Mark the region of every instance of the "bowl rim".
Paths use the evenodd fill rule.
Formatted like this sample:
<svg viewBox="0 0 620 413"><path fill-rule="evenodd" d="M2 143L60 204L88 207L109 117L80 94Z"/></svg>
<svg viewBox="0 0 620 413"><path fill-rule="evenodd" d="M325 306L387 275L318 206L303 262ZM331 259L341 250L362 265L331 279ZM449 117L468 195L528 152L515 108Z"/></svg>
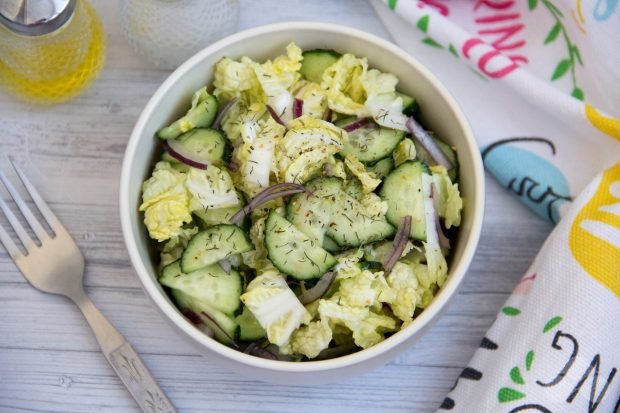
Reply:
<svg viewBox="0 0 620 413"><path fill-rule="evenodd" d="M425 66L412 56L389 41L363 31L338 24L298 21L265 25L241 31L220 40L201 50L172 72L154 93L142 111L134 127L123 158L120 186L119 202L121 223L124 241L132 264L146 293L168 320L195 342L224 358L259 369L288 373L323 372L359 364L395 349L424 328L431 325L433 320L447 305L461 284L474 255L480 236L484 211L485 186L482 162L470 125L459 106L443 84ZM248 38L273 32L294 30L313 31L352 36L363 42L374 44L401 58L414 68L436 89L439 96L450 106L465 137L465 143L474 155L472 160L474 195L468 199L468 208L473 208L473 212L470 233L459 262L452 265L449 278L429 306L408 326L378 344L351 354L331 359L299 363L268 360L246 354L223 344L205 335L196 328L163 296L155 279L140 258L136 236L132 231L129 210L133 205L129 198L130 170L138 145L140 135L152 113L163 97L184 74L209 55Z"/></svg>

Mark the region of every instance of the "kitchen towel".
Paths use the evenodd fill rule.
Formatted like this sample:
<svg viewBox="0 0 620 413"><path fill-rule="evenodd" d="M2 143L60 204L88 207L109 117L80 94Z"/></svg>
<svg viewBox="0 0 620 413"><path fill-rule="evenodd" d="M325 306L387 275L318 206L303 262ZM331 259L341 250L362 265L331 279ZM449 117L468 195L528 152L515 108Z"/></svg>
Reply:
<svg viewBox="0 0 620 413"><path fill-rule="evenodd" d="M463 371L437 412L515 413L520 412L616 412L620 411L620 182L620 2L616 0L488 0L456 1L370 0L397 43L429 67L454 95L471 123L480 146L486 170L539 215L558 224L500 312L468 366Z"/></svg>
<svg viewBox="0 0 620 413"><path fill-rule="evenodd" d="M482 148L485 166L501 183L546 220L557 222L573 198L602 170L620 159L620 25L620 5L617 0L602 1L560 0L493 0L455 1L371 0L397 44L424 63L448 88L462 107Z"/></svg>

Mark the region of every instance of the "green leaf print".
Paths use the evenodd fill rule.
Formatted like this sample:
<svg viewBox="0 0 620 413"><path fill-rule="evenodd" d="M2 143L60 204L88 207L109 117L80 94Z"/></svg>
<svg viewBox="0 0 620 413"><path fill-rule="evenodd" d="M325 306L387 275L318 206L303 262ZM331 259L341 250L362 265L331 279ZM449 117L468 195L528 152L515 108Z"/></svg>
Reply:
<svg viewBox="0 0 620 413"><path fill-rule="evenodd" d="M457 57L459 57L458 53L455 47L451 44L450 43L448 48L450 52L450 53Z"/></svg>
<svg viewBox="0 0 620 413"><path fill-rule="evenodd" d="M571 60L569 59L564 59L560 61L556 67L554 72L551 78L551 80L556 80L563 76L568 71L571 66Z"/></svg>
<svg viewBox="0 0 620 413"><path fill-rule="evenodd" d="M584 99L584 93L579 87L575 87L572 92L571 95L571 96L576 98L577 99L583 101Z"/></svg>
<svg viewBox="0 0 620 413"><path fill-rule="evenodd" d="M428 27L430 16L428 15L424 15L426 16L422 16L417 22L417 26L422 32L426 33L428 29Z"/></svg>
<svg viewBox="0 0 620 413"><path fill-rule="evenodd" d="M397 0L388 0L388 6L391 10L395 10L397 2Z"/></svg>
<svg viewBox="0 0 620 413"><path fill-rule="evenodd" d="M525 394L511 388L504 387L499 390L498 395L498 400L502 403L504 403L521 399L521 398L525 397Z"/></svg>
<svg viewBox="0 0 620 413"><path fill-rule="evenodd" d="M528 0L528 4L529 10L534 10L537 5L537 0Z"/></svg>
<svg viewBox="0 0 620 413"><path fill-rule="evenodd" d="M429 37L425 37L427 38L422 39L422 42L430 46L438 48L443 48L443 46L433 39Z"/></svg>
<svg viewBox="0 0 620 413"><path fill-rule="evenodd" d="M558 21L552 28L545 39L544 42L545 45L554 41L557 37L560 32L562 27L560 23Z"/></svg>
<svg viewBox="0 0 620 413"><path fill-rule="evenodd" d="M560 316L556 316L552 318L546 323L546 324L543 329L543 333L545 333L552 329L562 321L562 317Z"/></svg>
<svg viewBox="0 0 620 413"><path fill-rule="evenodd" d="M512 381L517 384L525 384L525 382L521 374L520 370L518 366L516 366L511 369L509 374Z"/></svg>
<svg viewBox="0 0 620 413"><path fill-rule="evenodd" d="M577 59L577 60L580 64L582 66L584 65L583 62L582 58L580 54L579 50L576 45L572 45L571 50L574 55Z"/></svg>
<svg viewBox="0 0 620 413"><path fill-rule="evenodd" d="M543 3L551 10L560 17L564 17L564 16L560 9L556 6L549 0L542 0Z"/></svg>
<svg viewBox="0 0 620 413"><path fill-rule="evenodd" d="M521 312L519 309L512 307L507 306L507 307L502 308L502 312L506 315L511 316L516 316L520 314Z"/></svg>
<svg viewBox="0 0 620 413"><path fill-rule="evenodd" d="M531 350L527 353L525 361L526 370L529 371L530 371L534 358L535 353L533 352L535 351Z"/></svg>

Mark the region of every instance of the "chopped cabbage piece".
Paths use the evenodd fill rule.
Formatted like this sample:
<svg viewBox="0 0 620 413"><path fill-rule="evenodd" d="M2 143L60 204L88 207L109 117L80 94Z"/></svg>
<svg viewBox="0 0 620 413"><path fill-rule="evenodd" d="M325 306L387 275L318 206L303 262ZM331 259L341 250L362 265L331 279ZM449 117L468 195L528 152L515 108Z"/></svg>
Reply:
<svg viewBox="0 0 620 413"><path fill-rule="evenodd" d="M363 164L353 155L350 154L345 156L345 163L350 172L359 180L362 185L362 191L365 193L370 193L376 189L381 183L381 179L378 179L374 173L375 172L368 172Z"/></svg>
<svg viewBox="0 0 620 413"><path fill-rule="evenodd" d="M388 316L376 313L372 311L367 307L352 307L341 305L333 297L329 300L321 299L319 305L319 312L321 320L328 321L333 331L335 325L342 325L351 330L355 344L363 348L368 348L380 342L384 339L384 333L396 329L396 323L394 319Z"/></svg>
<svg viewBox="0 0 620 413"><path fill-rule="evenodd" d="M461 221L461 211L463 207L463 201L460 195L458 183L452 183L448 175L445 167L441 165L431 167L434 187L434 191L433 195L435 199L438 210L438 215L444 219L445 227L449 229L453 226L459 226Z"/></svg>
<svg viewBox="0 0 620 413"><path fill-rule="evenodd" d="M328 106L332 110L341 114L354 115L358 117L364 117L369 114L364 104L367 96L363 85L361 79L367 70L367 60L364 58L358 58L351 54L344 54L339 60L324 71L321 86L327 93Z"/></svg>
<svg viewBox="0 0 620 413"><path fill-rule="evenodd" d="M138 210L145 212L144 222L149 232L150 237L161 242L181 234L183 224L192 221L189 205L190 195L185 186L185 175L171 167L170 163L162 161L156 164L153 174L142 186L142 197L143 201Z"/></svg>
<svg viewBox="0 0 620 413"><path fill-rule="evenodd" d="M228 101L236 97L243 99L246 103L259 102L263 102L263 90L254 70L255 63L250 58L244 57L239 61L234 61L229 58L225 57L216 63L214 77L214 95L221 101Z"/></svg>
<svg viewBox="0 0 620 413"><path fill-rule="evenodd" d="M226 170L211 165L206 170L202 170L191 167L187 174L187 178L185 184L192 197L190 203L190 207L192 211L201 209L205 210L211 208L224 208L239 205L240 202L231 177Z"/></svg>
<svg viewBox="0 0 620 413"><path fill-rule="evenodd" d="M408 160L412 160L416 158L416 151L414 143L411 139L404 138L399 144L394 151L392 155L394 160L395 167L397 167Z"/></svg>
<svg viewBox="0 0 620 413"><path fill-rule="evenodd" d="M291 337L289 344L280 348L280 352L284 354L291 354L293 353L302 354L311 359L317 357L321 351L327 348L332 339L332 331L327 323L323 321L314 321L306 326L303 326L294 331Z"/></svg>
<svg viewBox="0 0 620 413"><path fill-rule="evenodd" d="M287 344L293 331L303 324L308 324L311 320L311 316L289 287L283 275L276 271L272 270L262 273L250 282L245 292L241 297L241 301L245 304L267 333L268 340L273 344L283 346Z"/></svg>

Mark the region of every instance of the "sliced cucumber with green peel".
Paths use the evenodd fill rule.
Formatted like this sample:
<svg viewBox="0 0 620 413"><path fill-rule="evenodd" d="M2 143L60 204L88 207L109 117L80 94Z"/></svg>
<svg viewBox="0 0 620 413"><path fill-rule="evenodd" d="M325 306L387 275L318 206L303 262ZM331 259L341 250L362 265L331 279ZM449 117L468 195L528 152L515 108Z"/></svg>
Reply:
<svg viewBox="0 0 620 413"><path fill-rule="evenodd" d="M394 168L394 161L392 155L376 162L366 166L366 171L375 173L376 177L382 180L389 175L389 174Z"/></svg>
<svg viewBox="0 0 620 413"><path fill-rule="evenodd" d="M235 225L229 224L220 224L208 228L198 233L189 241L188 245L181 258L181 269L185 272L191 272L216 263L221 260L235 254L246 252L254 249L244 230Z"/></svg>
<svg viewBox="0 0 620 413"><path fill-rule="evenodd" d="M320 84L322 81L322 76L326 68L336 63L342 55L332 50L320 49L316 49L303 52L303 58L300 72L306 80Z"/></svg>
<svg viewBox="0 0 620 413"><path fill-rule="evenodd" d="M261 339L266 337L266 332L248 308L244 306L242 313L234 319L239 324L239 339L243 341L253 341Z"/></svg>
<svg viewBox="0 0 620 413"><path fill-rule="evenodd" d="M180 135L193 129L201 127L206 128L212 126L219 109L219 103L216 97L212 95L208 95L205 99L200 101L193 107L182 117L174 122L170 125L162 128L157 131L157 136L162 139L173 139L179 137Z"/></svg>
<svg viewBox="0 0 620 413"><path fill-rule="evenodd" d="M440 149L446 156L453 166L448 172L448 176L452 182L456 182L458 176L459 166L457 154L455 149L451 146L437 138L431 137ZM429 154L423 146L414 138L414 143L416 150L416 154L417 158L428 165L432 166L437 164L433 158Z"/></svg>
<svg viewBox="0 0 620 413"><path fill-rule="evenodd" d="M380 191L380 196L388 205L388 210L386 216L389 222L394 226L398 226L403 218L408 215L412 217L410 237L415 239L422 240L426 240L426 222L424 204L424 197L422 187L422 175L427 172L427 168L421 161L407 161L392 171L384 181Z"/></svg>
<svg viewBox="0 0 620 413"><path fill-rule="evenodd" d="M179 290L185 294L205 304L214 309L227 314L234 314L240 307L240 297L242 289L242 278L238 271L232 270L228 273L224 272L218 263L192 272L186 273L182 273L180 262L177 261L165 267L162 271L162 275L159 279L160 283L172 289Z"/></svg>
<svg viewBox="0 0 620 413"><path fill-rule="evenodd" d="M318 278L328 271L337 261L333 256L305 234L284 218L272 210L266 222L265 235L265 242L270 260L282 272L300 280Z"/></svg>
<svg viewBox="0 0 620 413"><path fill-rule="evenodd" d="M412 116L416 118L420 116L420 108L419 104L416 99L408 95L401 93L397 92L396 95L402 98L403 104L403 109L402 113L408 116Z"/></svg>
<svg viewBox="0 0 620 413"><path fill-rule="evenodd" d="M335 241L340 249L360 246L392 235L396 229L382 216L370 216L363 205L357 200L362 194L355 185L349 186L345 189L343 180L335 177L321 177L308 182L306 186L310 193L303 193L295 195L290 202L287 211L287 217L299 230L307 235L312 239L320 241L319 245L323 245L325 234Z"/></svg>
<svg viewBox="0 0 620 413"><path fill-rule="evenodd" d="M387 238L391 236L395 233L395 228L388 222L384 216L376 217L369 216L361 203L357 200L347 195L343 194L339 202L334 205L331 217L330 224L327 229L326 234L344 249L356 247Z"/></svg>
<svg viewBox="0 0 620 413"><path fill-rule="evenodd" d="M335 201L340 195L342 188L342 180L334 177L320 177L309 182L305 185L307 190L312 193L312 197L307 194L299 194L292 197L287 206L287 219L296 227L319 245L323 245L324 241L323 238L330 220L331 210L325 207L329 204L325 201L331 199Z"/></svg>
<svg viewBox="0 0 620 413"><path fill-rule="evenodd" d="M233 345L238 333L238 323L231 317L222 312L215 310L207 304L192 297L180 290L172 289L172 295L179 309L183 313L195 323L197 318L213 332L216 339L224 344Z"/></svg>
<svg viewBox="0 0 620 413"><path fill-rule="evenodd" d="M325 236L323 240L323 248L331 253L338 253L342 251L342 247L339 246L338 243L331 238L327 236Z"/></svg>
<svg viewBox="0 0 620 413"><path fill-rule="evenodd" d="M206 210L200 209L192 211L192 214L196 216L199 221L199 225L204 229L215 225L229 223L232 216L236 213L243 207L243 203L239 203L241 204L230 207L218 208L210 208Z"/></svg>
<svg viewBox="0 0 620 413"><path fill-rule="evenodd" d="M390 155L405 136L405 132L403 131L380 127L372 122L368 124L348 133L348 140L344 145L344 149L340 153L342 156L353 155L361 162L373 162L384 158ZM355 118L346 118L336 123L341 126L355 121Z"/></svg>

